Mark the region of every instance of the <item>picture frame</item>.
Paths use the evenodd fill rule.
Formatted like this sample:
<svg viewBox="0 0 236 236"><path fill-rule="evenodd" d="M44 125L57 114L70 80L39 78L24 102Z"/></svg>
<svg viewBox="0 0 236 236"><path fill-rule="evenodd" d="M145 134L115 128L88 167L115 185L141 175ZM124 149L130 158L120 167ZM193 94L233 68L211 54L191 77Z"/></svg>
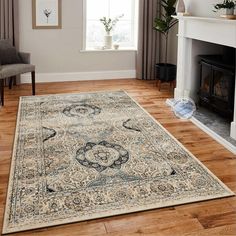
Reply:
<svg viewBox="0 0 236 236"><path fill-rule="evenodd" d="M32 0L32 28L35 29L61 29L62 27L62 1L60 0Z"/></svg>

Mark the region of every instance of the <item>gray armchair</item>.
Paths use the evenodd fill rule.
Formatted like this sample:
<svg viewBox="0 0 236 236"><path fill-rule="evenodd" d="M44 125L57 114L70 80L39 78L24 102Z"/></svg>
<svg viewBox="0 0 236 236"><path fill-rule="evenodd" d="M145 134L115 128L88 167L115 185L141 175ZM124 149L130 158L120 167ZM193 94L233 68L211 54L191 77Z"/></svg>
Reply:
<svg viewBox="0 0 236 236"><path fill-rule="evenodd" d="M13 77L22 74L26 73L31 72L32 82L32 94L35 95L35 66L30 64L30 55L29 53L17 52L15 48L11 46L10 42L7 40L0 40L0 75L1 97L1 103L3 107L4 105L4 81L6 78L10 78L9 87L11 90L13 79Z"/></svg>

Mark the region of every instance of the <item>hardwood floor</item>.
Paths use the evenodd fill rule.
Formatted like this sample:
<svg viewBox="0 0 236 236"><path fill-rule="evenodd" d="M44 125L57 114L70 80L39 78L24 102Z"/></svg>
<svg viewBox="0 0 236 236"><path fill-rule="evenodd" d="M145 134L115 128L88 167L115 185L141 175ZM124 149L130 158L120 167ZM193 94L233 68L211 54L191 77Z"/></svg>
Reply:
<svg viewBox="0 0 236 236"><path fill-rule="evenodd" d="M220 199L166 208L119 216L66 225L35 230L11 235L66 235L70 236L77 235L83 236L104 235L114 236L133 235L182 236L236 235L236 197ZM37 94L74 93L89 91L112 90L117 90L121 89L125 90L135 99L170 132L190 151L201 161L232 190L236 193L236 157L189 121L181 121L176 118L165 104L166 98L173 97L167 86L163 85L162 90L159 92L154 82L131 80L113 80L111 81L97 81L75 82L57 83L37 84ZM5 107L0 108L0 228L2 228L2 224L5 202L12 148L15 129L18 101L19 96L26 96L31 94L31 85L21 85L19 86L14 86L12 90L6 88L5 101Z"/></svg>

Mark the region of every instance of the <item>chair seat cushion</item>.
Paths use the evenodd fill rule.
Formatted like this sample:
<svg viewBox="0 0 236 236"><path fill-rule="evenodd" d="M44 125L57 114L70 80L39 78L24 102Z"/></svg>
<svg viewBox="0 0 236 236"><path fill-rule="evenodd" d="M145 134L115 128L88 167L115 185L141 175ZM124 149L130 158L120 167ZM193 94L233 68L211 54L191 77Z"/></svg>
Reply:
<svg viewBox="0 0 236 236"><path fill-rule="evenodd" d="M7 65L4 65L0 66L0 79L6 78L8 77L15 76L21 74L30 72L35 71L35 66L30 64L11 64Z"/></svg>

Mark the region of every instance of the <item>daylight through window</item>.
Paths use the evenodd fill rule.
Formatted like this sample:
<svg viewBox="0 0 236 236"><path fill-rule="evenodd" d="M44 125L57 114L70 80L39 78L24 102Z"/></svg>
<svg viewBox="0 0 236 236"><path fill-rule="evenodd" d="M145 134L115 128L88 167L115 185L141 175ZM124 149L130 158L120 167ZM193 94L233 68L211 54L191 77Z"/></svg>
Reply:
<svg viewBox="0 0 236 236"><path fill-rule="evenodd" d="M112 44L118 44L121 49L136 49L137 41L137 18L138 0L84 0L85 4L86 24L86 37L84 45L86 49L101 49L105 46L105 42L104 37L106 33L104 25L99 20L104 17L114 19L118 16L122 16L119 20L114 28L111 32L112 38Z"/></svg>

